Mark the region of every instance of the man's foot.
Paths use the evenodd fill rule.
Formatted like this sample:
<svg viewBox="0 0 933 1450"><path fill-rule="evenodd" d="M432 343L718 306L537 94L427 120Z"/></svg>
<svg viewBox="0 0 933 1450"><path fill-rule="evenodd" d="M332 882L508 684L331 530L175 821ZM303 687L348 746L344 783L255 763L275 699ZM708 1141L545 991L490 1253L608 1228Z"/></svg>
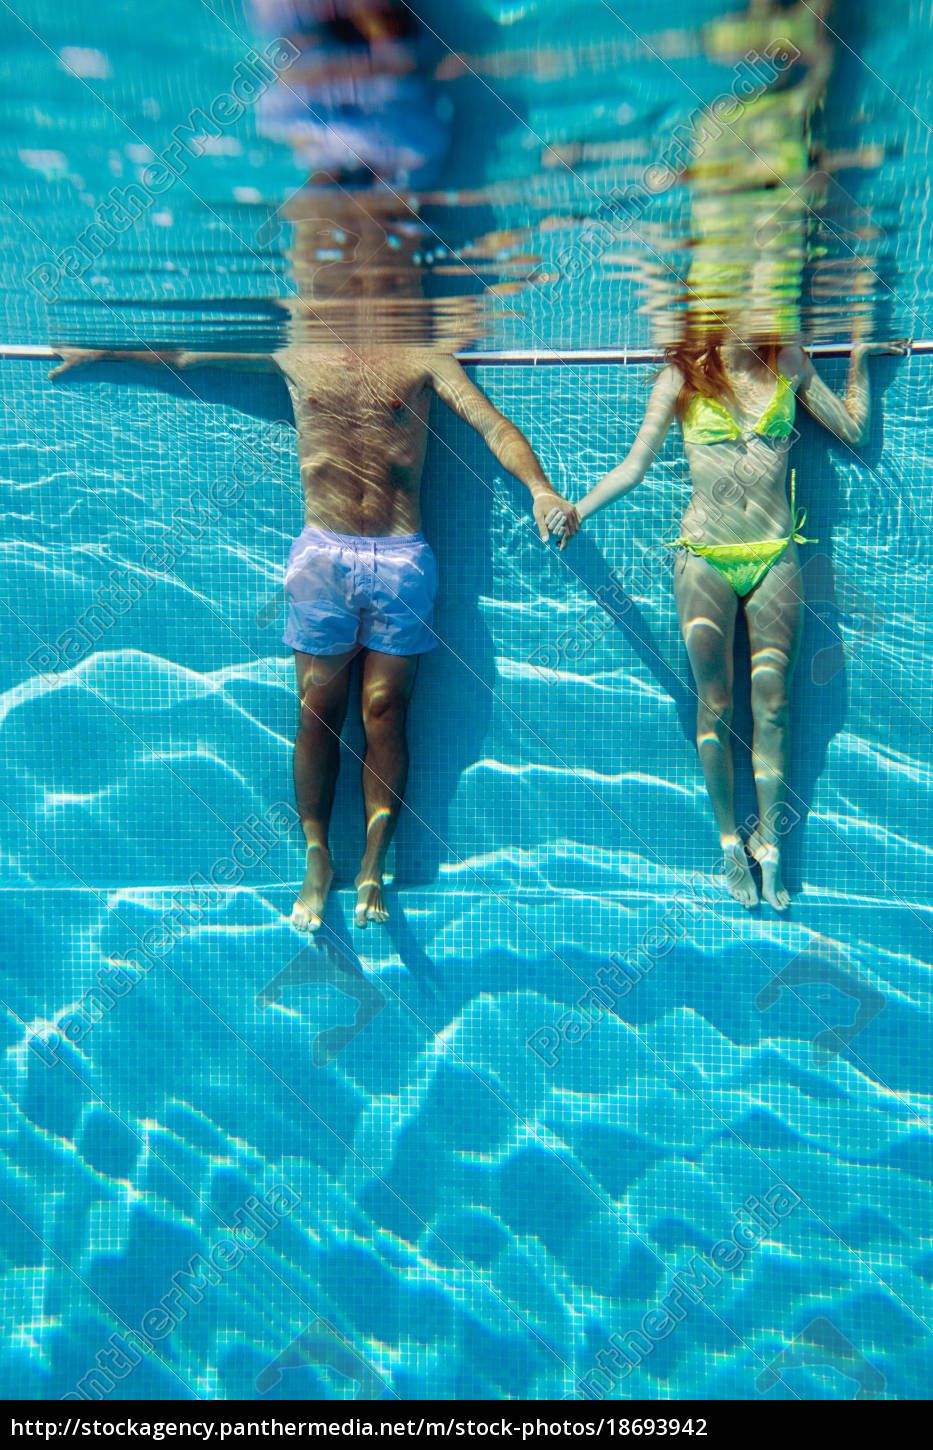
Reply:
<svg viewBox="0 0 933 1450"><path fill-rule="evenodd" d="M749 838L749 849L760 867L762 875L762 898L777 911L784 912L791 906L791 896L783 884L781 873L780 851L776 844L765 842L756 829Z"/></svg>
<svg viewBox="0 0 933 1450"><path fill-rule="evenodd" d="M749 909L759 904L758 892L751 872L743 843L739 839L723 842L723 860L725 885L728 892L739 904Z"/></svg>
<svg viewBox="0 0 933 1450"><path fill-rule="evenodd" d="M329 852L325 845L308 845L307 854L306 874L292 912L290 924L296 930L302 932L315 932L321 926L324 907L334 874Z"/></svg>
<svg viewBox="0 0 933 1450"><path fill-rule="evenodd" d="M377 877L361 872L356 881L358 894L355 912L355 924L361 928L366 928L370 921L383 923L390 919L383 900L381 876Z"/></svg>

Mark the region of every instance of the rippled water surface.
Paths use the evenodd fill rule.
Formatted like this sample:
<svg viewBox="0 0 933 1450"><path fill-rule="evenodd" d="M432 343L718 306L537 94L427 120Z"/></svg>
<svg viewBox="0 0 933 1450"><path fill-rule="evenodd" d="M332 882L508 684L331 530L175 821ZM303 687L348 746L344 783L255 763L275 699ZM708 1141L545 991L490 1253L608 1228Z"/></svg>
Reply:
<svg viewBox="0 0 933 1450"><path fill-rule="evenodd" d="M710 0L658 14L653 6L547 0L518 7L479 3L400 8L417 35L403 53L415 76L381 76L400 67L345 46L304 51L296 64L269 48L288 30L289 5L207 0L148 9L34 2L19 15L4 12L3 232L12 266L4 296L10 340L157 340L262 346L281 336L297 289L289 254L296 233L288 205L313 173L339 175L343 197L361 184L363 161L385 160L384 186L399 225L409 224L425 293L438 305L440 336L527 348L643 345L669 340L679 316L720 317L743 305L757 319L825 341L849 336L854 322L873 335L924 337L928 331L930 264L924 243L929 135L929 14L917 0L764 7L759 21L726 15ZM434 336L431 309L390 310L386 326L394 336ZM321 96L315 135L309 142L306 98ZM386 115L378 115L379 83L387 88Z"/></svg>

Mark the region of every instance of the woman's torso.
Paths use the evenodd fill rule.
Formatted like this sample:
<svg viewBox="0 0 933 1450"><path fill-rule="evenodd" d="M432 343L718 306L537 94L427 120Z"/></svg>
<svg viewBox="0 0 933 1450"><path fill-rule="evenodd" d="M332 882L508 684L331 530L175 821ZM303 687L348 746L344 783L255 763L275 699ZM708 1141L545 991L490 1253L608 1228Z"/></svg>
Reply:
<svg viewBox="0 0 933 1450"><path fill-rule="evenodd" d="M785 538L794 531L786 484L789 449L795 438L795 378L767 373L734 381L735 397L712 400L695 394L683 419L684 444L692 485L692 495L682 521L682 536L699 543L726 544Z"/></svg>

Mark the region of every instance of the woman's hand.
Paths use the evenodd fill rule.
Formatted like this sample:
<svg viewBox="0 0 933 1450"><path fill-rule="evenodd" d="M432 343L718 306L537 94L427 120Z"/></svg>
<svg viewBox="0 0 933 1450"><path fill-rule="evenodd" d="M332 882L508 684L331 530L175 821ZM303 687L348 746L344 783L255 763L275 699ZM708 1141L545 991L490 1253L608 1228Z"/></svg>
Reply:
<svg viewBox="0 0 933 1450"><path fill-rule="evenodd" d="M899 339L888 342L858 342L853 346L851 354L853 361L872 355L907 355L910 350L910 342L906 339Z"/></svg>
<svg viewBox="0 0 933 1450"><path fill-rule="evenodd" d="M547 530L561 540L561 548L565 546L566 540L564 536L566 531L566 515L562 509L555 506L546 514L545 523Z"/></svg>

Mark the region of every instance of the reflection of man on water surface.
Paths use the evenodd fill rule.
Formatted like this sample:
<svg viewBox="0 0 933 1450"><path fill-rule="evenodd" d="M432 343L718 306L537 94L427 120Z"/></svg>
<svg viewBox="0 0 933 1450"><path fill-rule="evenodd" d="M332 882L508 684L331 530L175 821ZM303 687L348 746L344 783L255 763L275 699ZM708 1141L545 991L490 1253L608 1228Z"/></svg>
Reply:
<svg viewBox="0 0 933 1450"><path fill-rule="evenodd" d="M208 366L281 374L293 399L306 525L291 548L286 577L288 616L284 642L294 649L301 709L294 754L295 791L307 847L306 873L291 917L298 931L318 928L333 873L327 837L339 765L339 739L348 704L352 661L359 655L366 756L362 767L367 840L357 878L356 924L386 920L382 889L387 850L398 818L408 767L405 721L419 656L438 643L431 624L437 583L434 556L421 531L420 493L432 391L480 433L499 462L529 488L540 537L549 538L545 518L553 513L567 536L578 528L577 512L554 491L528 441L467 377L452 355L424 342L387 340L406 304L423 305L417 270L406 263L406 243L383 230L375 205L357 193L350 213L331 224L337 198L321 192L320 204L306 196L292 259L300 300L290 304L295 341L271 354L63 349L53 377L83 363L108 359L163 364L176 369ZM329 230L333 262L318 266L322 230ZM338 251L352 232L353 258L342 262Z"/></svg>

